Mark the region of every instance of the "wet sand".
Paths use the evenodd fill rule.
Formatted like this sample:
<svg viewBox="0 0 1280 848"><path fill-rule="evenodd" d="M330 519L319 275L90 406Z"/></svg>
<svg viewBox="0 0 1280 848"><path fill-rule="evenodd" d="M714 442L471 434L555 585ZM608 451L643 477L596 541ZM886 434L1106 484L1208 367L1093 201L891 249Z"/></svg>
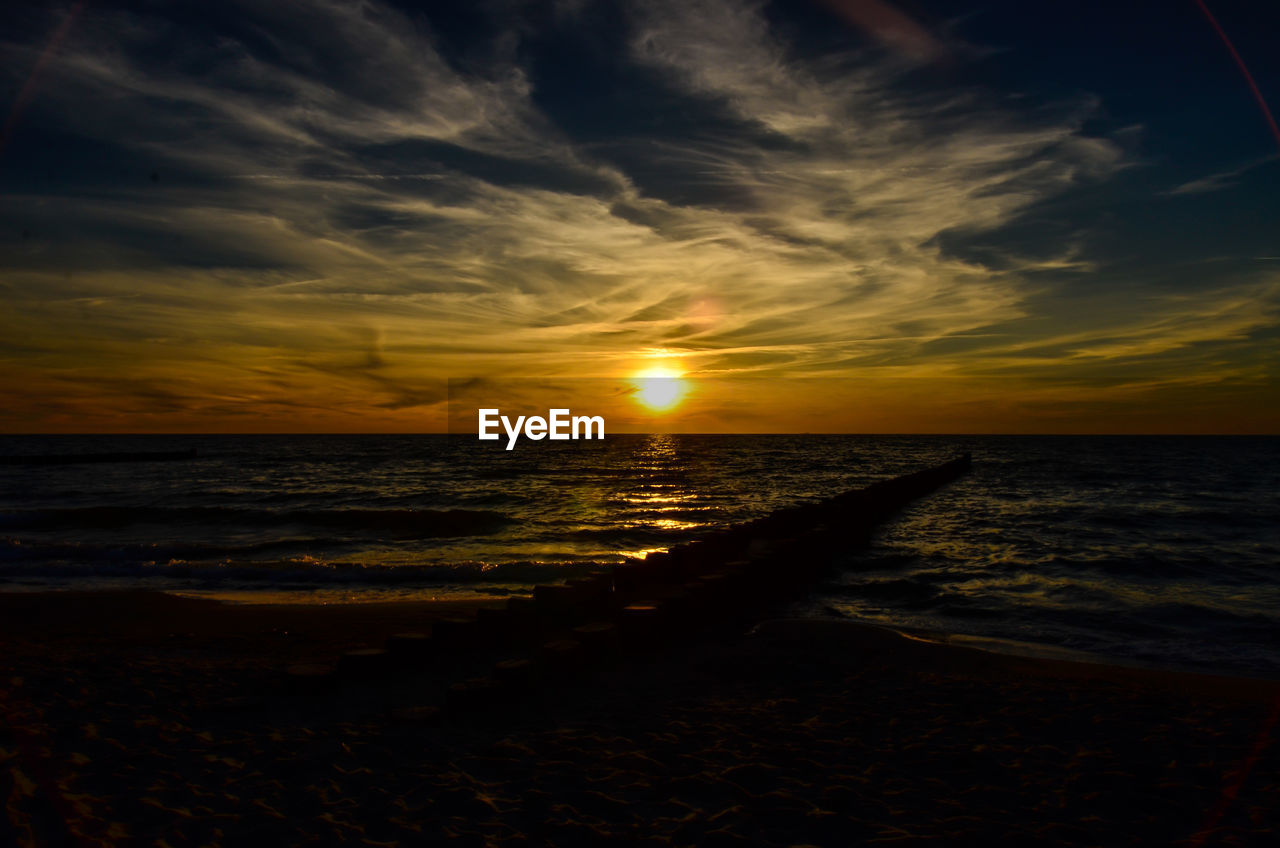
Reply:
<svg viewBox="0 0 1280 848"><path fill-rule="evenodd" d="M750 634L732 630L674 644L580 681L502 700L487 712L441 717L420 708L438 703L447 684L474 672L474 662L445 655L390 679L348 683L328 693L301 695L283 691L279 669L292 662L326 659L472 606L441 603L252 607L134 592L0 595L0 743L1 845L331 845L506 844L801 845L843 846L864 844L1275 845L1280 782L1276 683L998 655L906 639L885 630L836 621L767 621Z"/></svg>

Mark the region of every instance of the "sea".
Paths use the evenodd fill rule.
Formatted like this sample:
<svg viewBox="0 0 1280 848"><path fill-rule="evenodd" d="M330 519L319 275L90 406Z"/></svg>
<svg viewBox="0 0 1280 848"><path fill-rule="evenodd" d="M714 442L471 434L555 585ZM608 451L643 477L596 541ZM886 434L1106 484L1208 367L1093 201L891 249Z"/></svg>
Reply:
<svg viewBox="0 0 1280 848"><path fill-rule="evenodd" d="M597 441L503 444L447 435L0 436L0 456L193 450L195 458L177 461L45 465L0 464L0 591L145 588L239 602L327 603L509 595L632 559L786 506L809 502L971 453L973 472L905 509L880 527L869 546L834 551L826 578L778 614L847 618L1002 650L1092 658L1125 663L1280 678L1280 437L733 435L612 435Z"/></svg>

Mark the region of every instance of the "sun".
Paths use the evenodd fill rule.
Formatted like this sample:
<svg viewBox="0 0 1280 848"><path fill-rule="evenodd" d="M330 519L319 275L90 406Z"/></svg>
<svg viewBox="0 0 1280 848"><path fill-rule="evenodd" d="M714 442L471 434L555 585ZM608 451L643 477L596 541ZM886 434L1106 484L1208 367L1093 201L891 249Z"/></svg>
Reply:
<svg viewBox="0 0 1280 848"><path fill-rule="evenodd" d="M689 390L688 382L682 378L681 373L667 367L655 366L638 373L630 379L636 390L633 396L639 403L653 412L664 412L673 408L685 397Z"/></svg>

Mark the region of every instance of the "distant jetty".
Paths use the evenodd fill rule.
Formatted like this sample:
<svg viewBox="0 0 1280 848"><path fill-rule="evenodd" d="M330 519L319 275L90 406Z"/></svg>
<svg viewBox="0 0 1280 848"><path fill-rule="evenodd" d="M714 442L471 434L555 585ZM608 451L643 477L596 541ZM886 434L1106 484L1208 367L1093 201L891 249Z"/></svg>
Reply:
<svg viewBox="0 0 1280 848"><path fill-rule="evenodd" d="M195 459L198 455L195 448L185 450L171 451L118 452L81 454L49 454L6 456L0 457L0 465L36 465L41 466L98 463L174 461Z"/></svg>

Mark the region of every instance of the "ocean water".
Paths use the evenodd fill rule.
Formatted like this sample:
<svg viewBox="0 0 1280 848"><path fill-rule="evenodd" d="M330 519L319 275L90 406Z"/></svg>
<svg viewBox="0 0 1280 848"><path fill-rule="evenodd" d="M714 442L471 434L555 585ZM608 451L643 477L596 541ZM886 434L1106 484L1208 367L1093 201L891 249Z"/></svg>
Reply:
<svg viewBox="0 0 1280 848"><path fill-rule="evenodd" d="M0 590L144 587L241 600L333 601L507 594L670 546L713 529L940 462L968 450L975 460L972 474L910 507L879 530L870 548L835 552L829 579L789 607L790 614L849 617L890 625L1059 648L1163 665L1280 677L1280 439L1271 437L611 436L602 442L522 443L513 451L463 436L0 436L0 455L198 449L188 461L67 465L0 465Z"/></svg>

